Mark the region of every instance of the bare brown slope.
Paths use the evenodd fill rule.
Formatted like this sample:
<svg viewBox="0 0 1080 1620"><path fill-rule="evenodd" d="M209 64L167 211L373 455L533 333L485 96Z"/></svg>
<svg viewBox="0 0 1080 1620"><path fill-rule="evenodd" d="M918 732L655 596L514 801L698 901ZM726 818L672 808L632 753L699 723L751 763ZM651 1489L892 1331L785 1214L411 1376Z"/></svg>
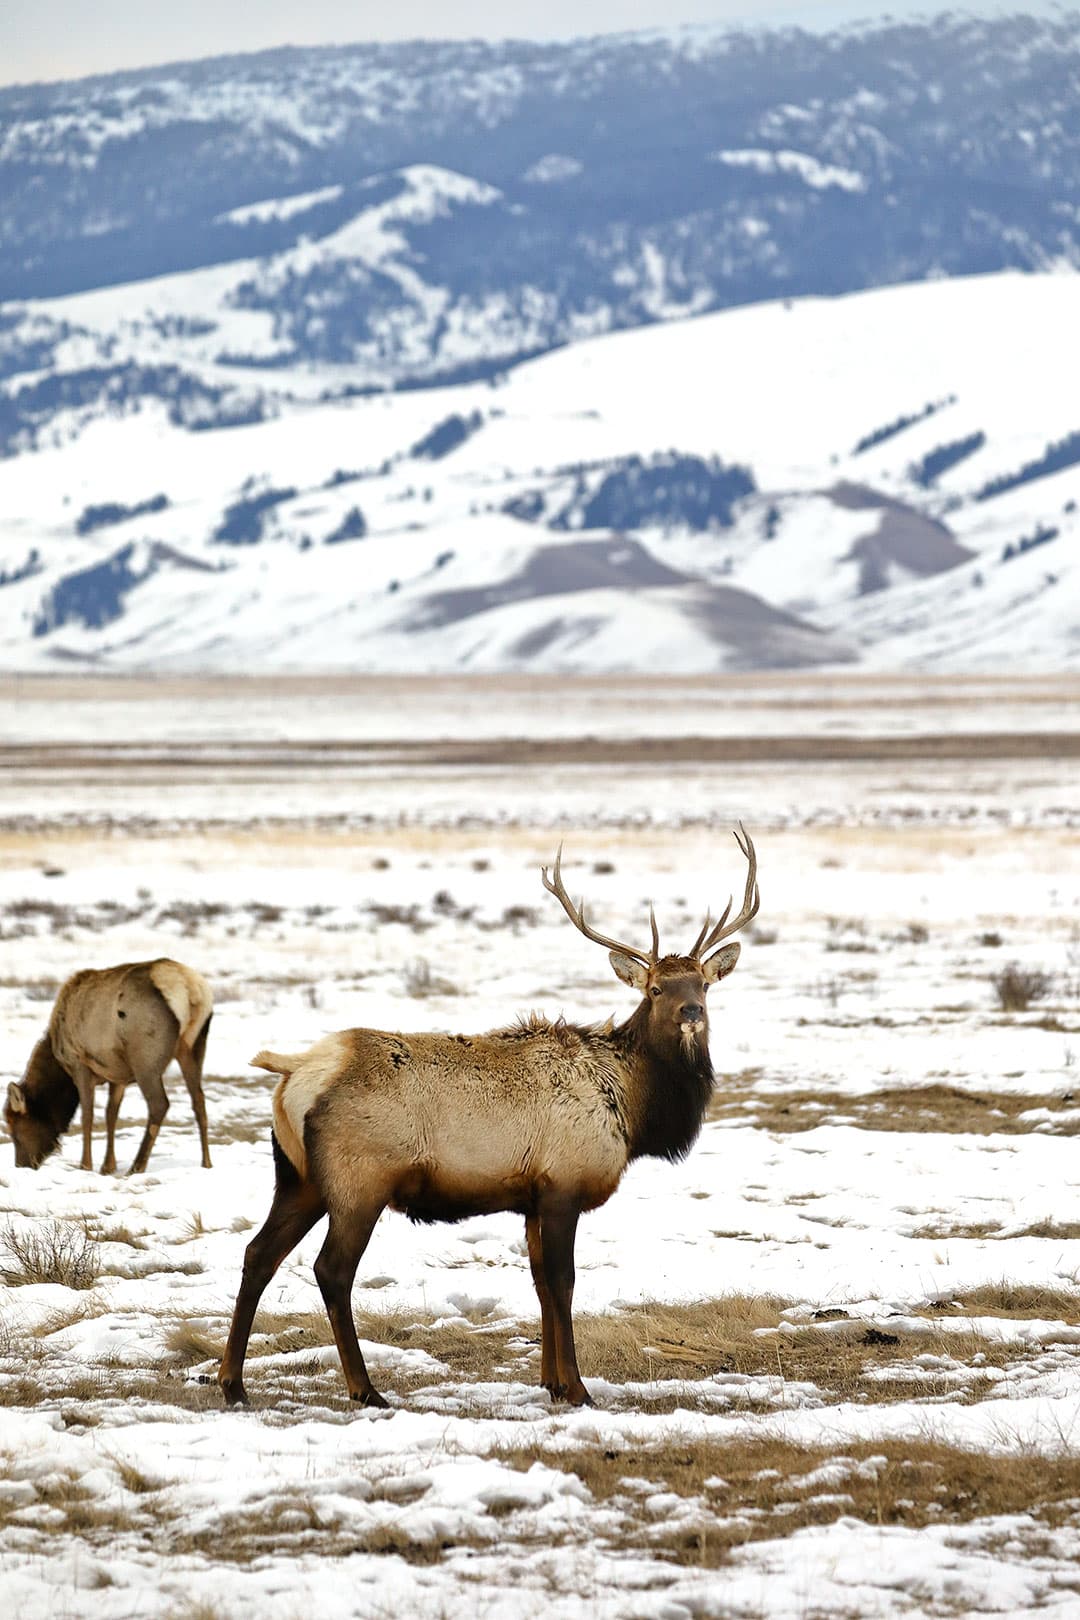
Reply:
<svg viewBox="0 0 1080 1620"><path fill-rule="evenodd" d="M777 668L853 661L856 655L847 645L807 621L772 606L753 593L736 587L707 584L662 563L634 538L613 537L538 547L518 573L495 585L432 593L406 620L403 628L412 632L426 631L469 619L515 602L567 598L581 593L602 590L650 597L670 604L719 647L731 653L736 668ZM587 642L605 623L596 613L577 614L563 602L551 618L530 628L510 649L519 658L534 657L558 641Z"/></svg>

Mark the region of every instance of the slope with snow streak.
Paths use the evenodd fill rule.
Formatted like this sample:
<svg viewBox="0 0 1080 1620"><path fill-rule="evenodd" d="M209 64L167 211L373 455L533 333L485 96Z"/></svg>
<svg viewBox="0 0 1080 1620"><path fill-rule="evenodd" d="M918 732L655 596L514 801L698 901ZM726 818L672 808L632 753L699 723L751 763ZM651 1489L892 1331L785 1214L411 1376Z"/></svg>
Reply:
<svg viewBox="0 0 1080 1620"><path fill-rule="evenodd" d="M66 442L1 463L0 562L5 668L43 669L72 658L106 668L270 669L625 669L638 664L684 672L860 658L877 666L955 669L1075 667L1078 662L1080 460L995 495L986 491L1080 431L1071 380L1080 324L1080 277L1010 274L882 289L839 299L766 304L594 339L523 365L498 382L362 397L318 398L343 380L336 367L268 372L275 416L246 426L187 431L155 405L70 426ZM733 503L731 526L696 530L674 510L644 508L621 546L635 562L583 580L582 558L620 554L610 528L576 527L607 480L672 450L701 470L714 458L750 469L756 488ZM161 492L168 507L77 534L79 514L100 503L130 508ZM248 545L226 544L219 532L230 509L251 500L265 503ZM85 570L102 566L125 583L102 611L86 608ZM117 300L109 291L64 301L69 315ZM358 508L366 537L328 546ZM937 475L934 455L955 444L970 447ZM445 455L418 448L456 423ZM443 194L429 174L417 206L436 206Z"/></svg>

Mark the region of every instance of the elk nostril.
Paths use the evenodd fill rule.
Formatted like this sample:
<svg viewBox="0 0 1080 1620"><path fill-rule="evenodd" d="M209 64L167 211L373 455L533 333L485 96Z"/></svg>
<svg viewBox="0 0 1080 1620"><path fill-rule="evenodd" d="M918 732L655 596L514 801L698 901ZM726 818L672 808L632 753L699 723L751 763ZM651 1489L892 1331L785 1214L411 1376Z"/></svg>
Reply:
<svg viewBox="0 0 1080 1620"><path fill-rule="evenodd" d="M684 1022L692 1022L699 1021L703 1015L703 1008L698 1004L685 1004L681 1010L681 1017Z"/></svg>

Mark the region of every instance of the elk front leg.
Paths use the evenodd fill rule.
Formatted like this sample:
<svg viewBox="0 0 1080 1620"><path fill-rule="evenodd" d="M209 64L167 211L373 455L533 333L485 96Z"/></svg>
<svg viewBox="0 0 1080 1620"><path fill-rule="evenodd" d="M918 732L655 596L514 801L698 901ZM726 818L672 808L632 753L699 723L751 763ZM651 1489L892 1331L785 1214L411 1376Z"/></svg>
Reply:
<svg viewBox="0 0 1080 1620"><path fill-rule="evenodd" d="M76 1064L70 1072L78 1092L81 1110L82 1132L82 1155L80 1167L85 1170L92 1170L92 1139L94 1104L95 1078L91 1071L82 1064Z"/></svg>
<svg viewBox="0 0 1080 1620"><path fill-rule="evenodd" d="M169 1107L169 1103L160 1072L155 1075L136 1075L136 1079L147 1104L148 1118L142 1139L129 1173L133 1174L145 1171L149 1157Z"/></svg>
<svg viewBox="0 0 1080 1620"><path fill-rule="evenodd" d="M113 1174L116 1170L115 1145L115 1131L125 1086L123 1082L110 1082L106 1113L106 1152L100 1169L103 1174Z"/></svg>
<svg viewBox="0 0 1080 1620"><path fill-rule="evenodd" d="M540 1220L537 1215L526 1216L526 1236L531 1272L540 1307L541 1319L541 1385L555 1398L557 1381L554 1328L551 1296L544 1270Z"/></svg>
<svg viewBox="0 0 1080 1620"><path fill-rule="evenodd" d="M574 1207L561 1204L542 1212L540 1222L544 1272L551 1299L557 1377L555 1386L551 1391L553 1398L562 1399L574 1405L592 1405L592 1401L582 1381L577 1363L572 1324L572 1303L575 1277L574 1245L579 1212Z"/></svg>
<svg viewBox="0 0 1080 1620"><path fill-rule="evenodd" d="M373 1201L364 1208L345 1211L331 1211L329 1232L313 1269L322 1295L339 1353L350 1398L365 1406L384 1407L388 1404L372 1385L360 1348L351 1307L351 1293L357 1267L384 1206L382 1201Z"/></svg>
<svg viewBox="0 0 1080 1620"><path fill-rule="evenodd" d="M217 1377L227 1404L247 1403L242 1380L243 1367L252 1326L260 1298L281 1263L325 1213L325 1205L311 1184L297 1180L294 1172L291 1181L277 1186L271 1208L264 1225L248 1245L245 1254L243 1272L226 1347Z"/></svg>

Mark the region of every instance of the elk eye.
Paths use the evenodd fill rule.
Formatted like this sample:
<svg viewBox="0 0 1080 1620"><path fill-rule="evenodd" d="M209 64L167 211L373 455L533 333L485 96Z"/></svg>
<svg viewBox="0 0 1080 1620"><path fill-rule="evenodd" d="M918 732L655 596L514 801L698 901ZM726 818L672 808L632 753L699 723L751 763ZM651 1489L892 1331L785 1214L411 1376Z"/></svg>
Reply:
<svg viewBox="0 0 1080 1620"><path fill-rule="evenodd" d="M661 990L659 986L655 985L651 987L651 994L654 998L659 996L661 994Z"/></svg>

